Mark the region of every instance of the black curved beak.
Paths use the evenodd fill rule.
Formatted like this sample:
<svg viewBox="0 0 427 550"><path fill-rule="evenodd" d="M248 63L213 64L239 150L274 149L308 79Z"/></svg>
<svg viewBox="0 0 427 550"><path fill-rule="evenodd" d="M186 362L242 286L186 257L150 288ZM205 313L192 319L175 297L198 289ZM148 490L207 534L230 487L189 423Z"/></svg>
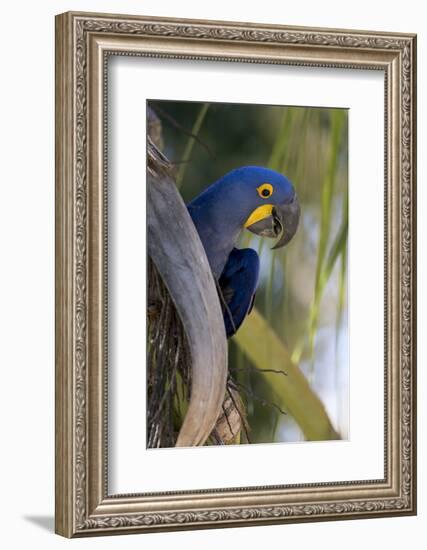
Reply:
<svg viewBox="0 0 427 550"><path fill-rule="evenodd" d="M273 207L272 214L253 224L247 227L248 230L260 236L265 237L276 238L280 236L279 240L272 249L277 249L282 247L289 243L297 231L300 215L300 205L296 193L292 202L287 204L277 205Z"/></svg>

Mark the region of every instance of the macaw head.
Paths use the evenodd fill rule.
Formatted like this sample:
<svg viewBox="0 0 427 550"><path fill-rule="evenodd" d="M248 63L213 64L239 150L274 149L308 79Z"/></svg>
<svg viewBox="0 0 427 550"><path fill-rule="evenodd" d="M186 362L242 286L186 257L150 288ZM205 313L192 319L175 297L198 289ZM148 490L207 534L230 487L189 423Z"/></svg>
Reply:
<svg viewBox="0 0 427 550"><path fill-rule="evenodd" d="M283 175L273 170L256 166L248 166L232 170L217 182L222 198L222 217L238 217L240 225L253 233L263 237L275 238L280 237L273 250L284 246L294 237L298 226L300 214L300 207L293 184Z"/></svg>
<svg viewBox="0 0 427 550"><path fill-rule="evenodd" d="M279 238L273 249L282 247L290 241L296 232L299 220L300 210L299 203L293 186L285 176L270 169L254 166L246 166L231 171L211 185L189 203L188 209L203 244L213 272L216 276L220 275L230 253L235 246L240 233L244 228L262 237Z"/></svg>
<svg viewBox="0 0 427 550"><path fill-rule="evenodd" d="M250 212L243 224L245 228L254 233L263 237L280 238L273 249L280 248L288 243L296 233L300 215L300 207L293 185L284 175L269 169L256 166L248 166L231 171L226 177L237 182L236 190L241 198L241 208L245 211L245 215Z"/></svg>

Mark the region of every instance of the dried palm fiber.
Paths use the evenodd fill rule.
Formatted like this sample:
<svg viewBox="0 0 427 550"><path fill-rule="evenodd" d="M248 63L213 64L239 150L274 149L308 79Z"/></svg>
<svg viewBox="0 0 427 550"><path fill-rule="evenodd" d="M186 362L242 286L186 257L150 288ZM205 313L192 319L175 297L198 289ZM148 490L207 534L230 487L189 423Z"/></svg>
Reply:
<svg viewBox="0 0 427 550"><path fill-rule="evenodd" d="M238 442L244 416L244 409L238 393L228 387L227 350L222 314L215 283L197 233L173 181L173 166L158 148L161 143L160 121L149 108L148 113L149 132L147 154L148 163L147 192L149 262L148 267L147 354L147 447L189 446L207 443L221 444Z"/></svg>

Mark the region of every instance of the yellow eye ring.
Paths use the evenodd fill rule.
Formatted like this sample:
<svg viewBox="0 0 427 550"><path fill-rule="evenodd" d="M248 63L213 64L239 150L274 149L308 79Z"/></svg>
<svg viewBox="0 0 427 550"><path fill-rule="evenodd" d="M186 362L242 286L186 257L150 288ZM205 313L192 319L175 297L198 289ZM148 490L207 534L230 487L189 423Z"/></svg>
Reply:
<svg viewBox="0 0 427 550"><path fill-rule="evenodd" d="M270 183L265 183L257 187L257 191L260 197L264 199L268 198L272 195L273 191L273 187Z"/></svg>

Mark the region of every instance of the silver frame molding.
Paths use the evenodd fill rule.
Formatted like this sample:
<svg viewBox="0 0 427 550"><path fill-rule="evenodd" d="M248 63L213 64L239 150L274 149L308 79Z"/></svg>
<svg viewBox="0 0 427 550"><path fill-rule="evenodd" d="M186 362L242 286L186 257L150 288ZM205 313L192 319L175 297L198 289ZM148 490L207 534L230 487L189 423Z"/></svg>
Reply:
<svg viewBox="0 0 427 550"><path fill-rule="evenodd" d="M416 187L416 35L406 34L306 28L209 21L200 21L83 13L66 13L56 17L56 511L56 532L67 537L311 521L406 515L416 514ZM107 462L106 443L107 431L105 314L106 216L106 142L107 60L110 55L180 58L211 62L220 61L381 70L385 78L385 260L385 478L355 482L313 484L124 495L108 495L106 473Z"/></svg>

